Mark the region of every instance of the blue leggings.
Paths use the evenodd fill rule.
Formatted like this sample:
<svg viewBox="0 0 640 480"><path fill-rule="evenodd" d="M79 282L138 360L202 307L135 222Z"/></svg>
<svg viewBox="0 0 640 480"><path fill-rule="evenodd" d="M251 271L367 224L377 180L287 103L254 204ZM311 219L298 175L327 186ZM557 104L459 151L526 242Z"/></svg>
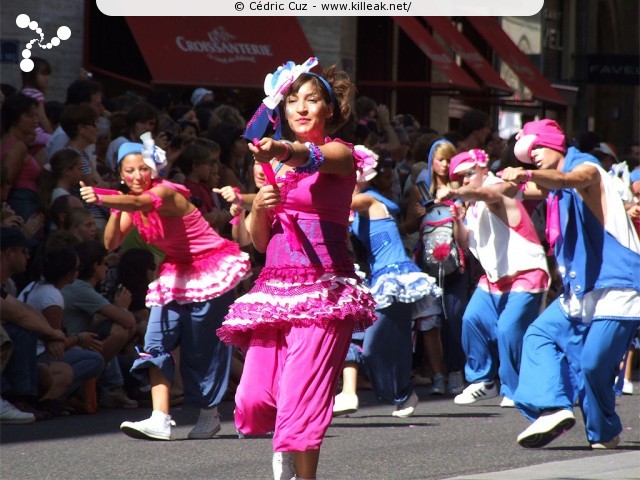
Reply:
<svg viewBox="0 0 640 480"><path fill-rule="evenodd" d="M410 379L412 362L412 334L411 330L412 304L395 302L386 308L376 311L378 316L376 322L365 331L362 352L353 342L347 355L347 361L354 361L364 364L369 378L379 401L398 405L404 403L409 397L413 390L413 385Z"/></svg>
<svg viewBox="0 0 640 480"><path fill-rule="evenodd" d="M230 305L234 299L233 290L219 297L206 301L187 304L179 304L174 301L162 307L156 306L152 307L145 337L145 354L135 361L131 369L132 375L142 380L147 380L147 369L156 366L169 381L173 382L175 371L175 365L171 352L180 345L180 368L184 386L185 402L203 408L218 405L222 400L227 388L232 354L232 348L221 342L216 334L216 329L220 328Z"/></svg>
<svg viewBox="0 0 640 480"><path fill-rule="evenodd" d="M467 358L465 374L469 382L492 381L499 375L501 386L500 394L512 398L517 387L523 338L528 326L532 323L538 314L543 293L516 292L499 294L491 294L477 287L463 315L462 342Z"/></svg>
<svg viewBox="0 0 640 480"><path fill-rule="evenodd" d="M596 320L589 324L582 323L580 319L568 318L561 308L557 299L541 314L527 330L524 341L519 384L514 399L517 407L529 420L534 420L547 411L559 409L572 410L576 400L580 401L589 442L608 442L622 431L621 421L615 410L614 380L619 371L619 365L639 325L640 321Z"/></svg>

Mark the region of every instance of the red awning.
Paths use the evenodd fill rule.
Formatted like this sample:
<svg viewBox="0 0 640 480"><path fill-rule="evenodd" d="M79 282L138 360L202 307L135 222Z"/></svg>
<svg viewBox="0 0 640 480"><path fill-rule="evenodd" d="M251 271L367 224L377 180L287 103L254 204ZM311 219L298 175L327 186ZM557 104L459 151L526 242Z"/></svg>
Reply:
<svg viewBox="0 0 640 480"><path fill-rule="evenodd" d="M481 79L485 86L509 94L513 93L513 89L509 87L491 65L475 48L471 43L454 25L448 17L423 17L426 22L439 34L447 45L462 58L462 59Z"/></svg>
<svg viewBox="0 0 640 480"><path fill-rule="evenodd" d="M448 77L452 87L467 90L481 90L480 86L463 70L456 64L454 60L423 27L415 17L396 16L392 17L395 22L406 34L429 58L437 67L438 69Z"/></svg>
<svg viewBox="0 0 640 480"><path fill-rule="evenodd" d="M243 87L262 87L266 75L288 60L302 62L314 54L296 18L284 17L126 17L126 20L151 73L153 84L160 84Z"/></svg>
<svg viewBox="0 0 640 480"><path fill-rule="evenodd" d="M495 17L466 17L476 30L487 42L504 62L508 64L511 68L531 91L534 97L539 100L561 105L567 105L566 101L558 91L554 89L551 85L538 70L535 66L503 30Z"/></svg>

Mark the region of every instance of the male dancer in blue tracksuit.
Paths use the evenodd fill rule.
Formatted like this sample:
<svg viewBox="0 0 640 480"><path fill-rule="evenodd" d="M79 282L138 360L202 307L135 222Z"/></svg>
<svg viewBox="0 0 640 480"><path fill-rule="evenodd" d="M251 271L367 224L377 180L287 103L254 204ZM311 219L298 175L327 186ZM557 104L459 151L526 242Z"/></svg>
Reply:
<svg viewBox="0 0 640 480"><path fill-rule="evenodd" d="M543 447L576 423L572 408L578 399L584 415L587 436L592 448L615 448L620 441L621 421L615 411L614 379L619 370L619 365L640 323L640 241L607 174L600 166L596 159L573 148L564 149L564 135L554 120L544 120L526 123L513 150L520 161L535 164L537 169L508 168L503 172L502 179L522 183L530 181L550 191L547 220L548 241L553 245L565 291L534 321L525 334L518 387L513 400L520 411L534 422L516 438L521 446L531 448Z"/></svg>

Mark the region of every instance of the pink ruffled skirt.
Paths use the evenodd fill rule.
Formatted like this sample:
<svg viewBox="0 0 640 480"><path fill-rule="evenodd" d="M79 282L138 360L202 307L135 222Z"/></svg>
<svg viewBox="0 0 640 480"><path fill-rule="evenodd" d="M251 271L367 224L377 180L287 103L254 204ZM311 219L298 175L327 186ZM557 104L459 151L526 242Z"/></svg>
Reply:
<svg viewBox="0 0 640 480"><path fill-rule="evenodd" d="M287 328L293 326L319 325L330 328L333 321L348 321L353 323L355 331L363 331L375 321L375 303L367 288L359 282L351 264L351 269L309 266L291 267L293 266L265 267L249 292L235 301L217 334L223 342L245 348L252 341L259 341L260 335L254 335L264 329Z"/></svg>
<svg viewBox="0 0 640 480"><path fill-rule="evenodd" d="M238 283L250 274L251 266L248 255L240 251L237 245L231 242L225 242L225 246L221 249L197 256L187 260L178 260L167 257L160 267L158 278L149 285L146 300L148 306L163 306L174 300L181 304L205 301L219 296L234 288Z"/></svg>

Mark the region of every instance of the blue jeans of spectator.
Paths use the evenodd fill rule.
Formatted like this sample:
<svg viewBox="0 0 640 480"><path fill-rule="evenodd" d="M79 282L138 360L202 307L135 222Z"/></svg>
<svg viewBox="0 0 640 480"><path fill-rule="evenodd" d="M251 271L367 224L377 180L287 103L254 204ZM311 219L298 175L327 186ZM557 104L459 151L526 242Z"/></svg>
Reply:
<svg viewBox="0 0 640 480"><path fill-rule="evenodd" d="M11 356L2 374L1 392L3 396L8 393L17 396L28 396L33 397L37 396L37 356L36 352L37 344L37 335L10 322L6 322L2 325L14 344Z"/></svg>

